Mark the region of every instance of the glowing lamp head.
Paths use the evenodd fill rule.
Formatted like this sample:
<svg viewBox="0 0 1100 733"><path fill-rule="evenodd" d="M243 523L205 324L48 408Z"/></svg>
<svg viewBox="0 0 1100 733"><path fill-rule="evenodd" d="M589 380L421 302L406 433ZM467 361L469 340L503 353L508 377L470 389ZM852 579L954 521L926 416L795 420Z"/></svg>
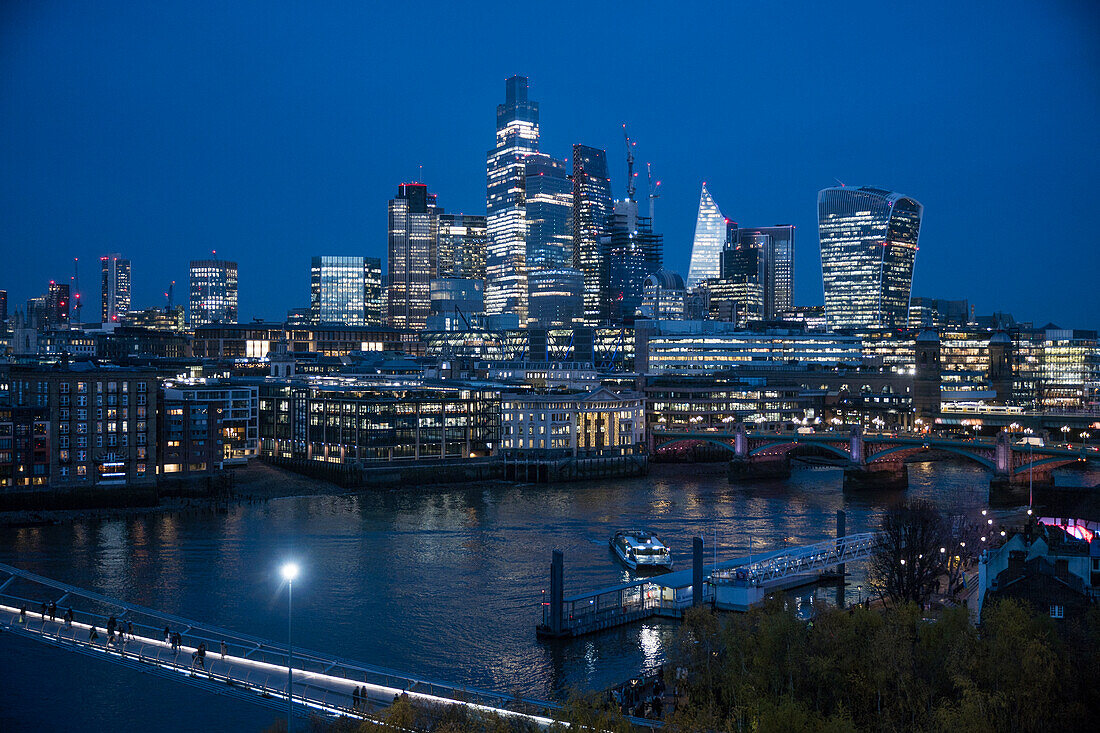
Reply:
<svg viewBox="0 0 1100 733"><path fill-rule="evenodd" d="M288 582L293 582L298 577L300 569L298 564L293 562L288 562L281 567L280 571L283 578Z"/></svg>

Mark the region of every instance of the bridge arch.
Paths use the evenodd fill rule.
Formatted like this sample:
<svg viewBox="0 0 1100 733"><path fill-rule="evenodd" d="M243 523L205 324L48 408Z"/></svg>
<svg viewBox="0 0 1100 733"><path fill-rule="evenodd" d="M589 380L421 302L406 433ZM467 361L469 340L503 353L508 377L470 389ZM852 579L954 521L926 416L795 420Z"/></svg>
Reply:
<svg viewBox="0 0 1100 733"><path fill-rule="evenodd" d="M1029 469L1036 469L1043 468L1045 473L1051 470L1065 466L1080 463L1080 457L1056 456L1050 457L1023 464L1017 467L1013 471L1014 475L1023 475L1027 473Z"/></svg>
<svg viewBox="0 0 1100 733"><path fill-rule="evenodd" d="M851 460L851 456L849 452L828 443L812 441L772 441L759 446L749 451L749 456L754 456L759 455L770 449L778 447L782 448L781 455L789 456L794 450L805 448L820 449L847 460Z"/></svg>
<svg viewBox="0 0 1100 733"><path fill-rule="evenodd" d="M937 445L920 446L904 445L898 446L874 453L868 457L867 463L871 464L879 461L886 456L899 454L912 455L933 448L961 456L979 464L995 472L996 467L994 462L976 454L959 448L937 444Z"/></svg>
<svg viewBox="0 0 1100 733"><path fill-rule="evenodd" d="M705 443L725 449L735 455L735 447L727 442L718 439L699 435L701 436L688 436L676 437L654 446L654 454L664 448L670 447L678 444L691 443Z"/></svg>

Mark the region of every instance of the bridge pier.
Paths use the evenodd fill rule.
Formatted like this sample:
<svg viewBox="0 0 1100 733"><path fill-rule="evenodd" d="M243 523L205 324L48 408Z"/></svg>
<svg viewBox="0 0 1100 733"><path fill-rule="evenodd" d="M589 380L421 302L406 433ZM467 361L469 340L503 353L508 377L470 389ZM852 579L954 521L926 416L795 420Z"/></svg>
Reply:
<svg viewBox="0 0 1100 733"><path fill-rule="evenodd" d="M743 457L737 457L730 461L728 478L731 483L763 479L782 479L789 478L791 474L790 458L783 456L779 456L766 459Z"/></svg>
<svg viewBox="0 0 1100 733"><path fill-rule="evenodd" d="M872 464L851 465L844 468L843 483L845 489L908 489L908 475L907 466L904 462L890 463L877 462Z"/></svg>

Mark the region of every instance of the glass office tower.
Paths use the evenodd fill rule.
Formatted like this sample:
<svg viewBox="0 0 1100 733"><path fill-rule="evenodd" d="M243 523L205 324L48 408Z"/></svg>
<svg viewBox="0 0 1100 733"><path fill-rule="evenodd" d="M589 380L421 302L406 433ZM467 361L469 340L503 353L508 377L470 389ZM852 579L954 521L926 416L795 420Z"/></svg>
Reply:
<svg viewBox="0 0 1100 733"><path fill-rule="evenodd" d="M373 326L380 326L383 322L383 314L385 310L385 304L383 300L383 275L381 259L374 257L364 257L364 304L365 308L364 325Z"/></svg>
<svg viewBox="0 0 1100 733"><path fill-rule="evenodd" d="M103 323L119 323L130 310L131 302L131 279L130 260L121 258L120 254L111 254L100 258L101 264L102 301L101 310L101 319Z"/></svg>
<svg viewBox="0 0 1100 733"><path fill-rule="evenodd" d="M487 235L486 216L457 214L440 214L439 221L437 267L437 278L485 279Z"/></svg>
<svg viewBox="0 0 1100 733"><path fill-rule="evenodd" d="M557 269L570 267L572 263L572 224L573 184L569 177L566 162L541 153L528 157L525 169L527 240L526 264L529 272L536 269Z"/></svg>
<svg viewBox="0 0 1100 733"><path fill-rule="evenodd" d="M189 321L192 328L202 325L221 323L237 323L238 315L238 266L236 262L214 259L190 261L190 278Z"/></svg>
<svg viewBox="0 0 1100 733"><path fill-rule="evenodd" d="M311 258L311 322L315 324L331 324L364 325L366 316L366 271L365 258L350 256L321 256Z"/></svg>
<svg viewBox="0 0 1100 733"><path fill-rule="evenodd" d="M506 81L506 101L497 107L496 146L487 153L487 219L488 249L486 259L486 314L516 314L521 324L527 321L527 283L526 242L527 232L525 187L527 157L538 151L539 131L539 103L528 100L528 79L522 76L513 76Z"/></svg>
<svg viewBox="0 0 1100 733"><path fill-rule="evenodd" d="M587 323L594 325L606 322L608 314L602 298L601 287L603 240L609 236L613 207L605 151L576 143L573 147L573 268L584 274L584 316Z"/></svg>
<svg viewBox="0 0 1100 733"><path fill-rule="evenodd" d="M739 229L739 237L742 242L751 237L753 243L759 245L762 264L761 284L763 288L763 299L761 317L768 320L777 320L780 314L790 310L793 304L794 225L777 225L769 227L743 227Z"/></svg>
<svg viewBox="0 0 1100 733"><path fill-rule="evenodd" d="M432 257L437 248L438 218L435 194L429 194L425 184L417 183L400 184L397 196L388 204L388 296L387 323L395 328L423 330L426 326L430 308L430 280L433 274Z"/></svg>
<svg viewBox="0 0 1100 733"><path fill-rule="evenodd" d="M901 194L871 187L851 188L826 188L818 194L819 231L826 315L829 329L888 328L905 327L907 323L914 262L923 207L919 202Z"/></svg>
<svg viewBox="0 0 1100 733"><path fill-rule="evenodd" d="M702 186L692 249L686 286L689 290L708 280L720 277L720 259L726 238L726 226L725 219L708 190L705 181Z"/></svg>

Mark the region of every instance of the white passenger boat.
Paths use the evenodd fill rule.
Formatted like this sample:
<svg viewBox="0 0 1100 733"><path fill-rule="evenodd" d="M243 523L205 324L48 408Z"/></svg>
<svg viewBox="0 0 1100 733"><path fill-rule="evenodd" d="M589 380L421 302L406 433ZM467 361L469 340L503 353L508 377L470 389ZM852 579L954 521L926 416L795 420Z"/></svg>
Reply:
<svg viewBox="0 0 1100 733"><path fill-rule="evenodd" d="M657 536L649 532L636 530L620 530L611 537L609 543L611 549L623 564L632 569L640 571L664 571L671 570L673 563L670 548L663 544Z"/></svg>

